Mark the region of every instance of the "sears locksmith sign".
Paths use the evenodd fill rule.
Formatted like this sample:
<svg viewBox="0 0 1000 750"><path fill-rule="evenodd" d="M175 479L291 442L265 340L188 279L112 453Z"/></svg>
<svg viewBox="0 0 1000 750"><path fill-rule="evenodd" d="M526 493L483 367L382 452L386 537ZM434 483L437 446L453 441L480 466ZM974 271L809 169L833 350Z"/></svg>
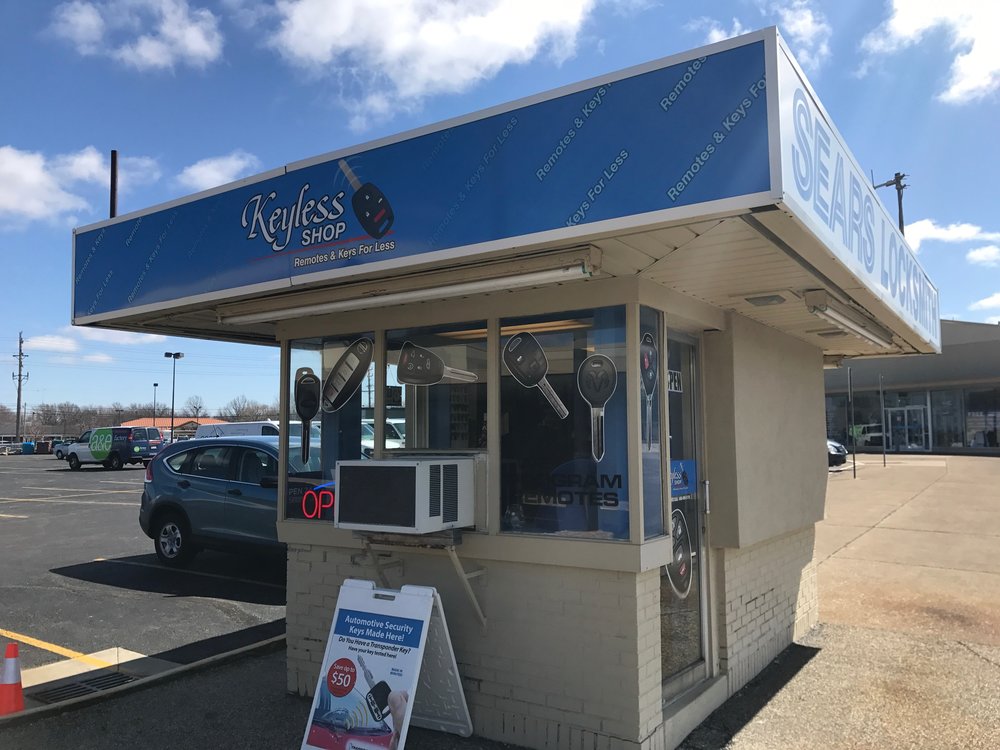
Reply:
<svg viewBox="0 0 1000 750"><path fill-rule="evenodd" d="M99 321L143 308L158 309L206 300L220 301L254 289L275 289L303 282L346 277L360 270L401 267L419 260L442 260L535 241L574 239L600 230L602 222L636 216L635 226L669 219L674 210L704 202L738 198L748 206L760 204L770 189L764 33L652 63L386 141L321 157L146 211L77 230L74 239L74 322Z"/></svg>
<svg viewBox="0 0 1000 750"><path fill-rule="evenodd" d="M937 291L899 231L896 219L889 216L870 181L856 161L785 50L781 47L779 53L780 122L783 200L836 257L872 292L928 342L940 351L940 315Z"/></svg>

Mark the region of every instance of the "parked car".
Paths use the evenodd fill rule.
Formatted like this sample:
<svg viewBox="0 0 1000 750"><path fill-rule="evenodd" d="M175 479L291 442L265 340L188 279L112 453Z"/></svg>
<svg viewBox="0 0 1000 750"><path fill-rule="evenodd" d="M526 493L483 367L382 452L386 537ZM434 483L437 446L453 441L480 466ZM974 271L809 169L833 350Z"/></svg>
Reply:
<svg viewBox="0 0 1000 750"><path fill-rule="evenodd" d="M883 425L877 424L866 424L858 426L857 430L858 440L858 445L867 447L874 446L882 446L884 438Z"/></svg>
<svg viewBox="0 0 1000 750"><path fill-rule="evenodd" d="M22 450L20 444L2 444L0 447L0 455L17 455L21 454Z"/></svg>
<svg viewBox="0 0 1000 750"><path fill-rule="evenodd" d="M77 442L78 438L64 440L53 443L53 453L56 457L56 458L61 460L66 458L68 454L66 449L75 442Z"/></svg>
<svg viewBox="0 0 1000 750"><path fill-rule="evenodd" d="M278 541L276 529L279 437L270 436L223 436L183 441L165 447L147 467L139 514L139 524L143 532L152 539L157 558L166 565L179 567L187 564L200 548L280 550L285 547ZM313 467L301 466L298 450L290 450L291 471L302 474L319 467L319 446L314 444Z"/></svg>
<svg viewBox="0 0 1000 750"><path fill-rule="evenodd" d="M162 442L158 428L132 427L102 427L86 431L78 440L63 449L71 470L79 470L83 464L100 464L109 469L120 469L129 464L148 463L160 450Z"/></svg>
<svg viewBox="0 0 1000 750"><path fill-rule="evenodd" d="M845 446L840 443L833 440L827 439L828 461L828 466L830 467L842 465L846 463L848 452Z"/></svg>

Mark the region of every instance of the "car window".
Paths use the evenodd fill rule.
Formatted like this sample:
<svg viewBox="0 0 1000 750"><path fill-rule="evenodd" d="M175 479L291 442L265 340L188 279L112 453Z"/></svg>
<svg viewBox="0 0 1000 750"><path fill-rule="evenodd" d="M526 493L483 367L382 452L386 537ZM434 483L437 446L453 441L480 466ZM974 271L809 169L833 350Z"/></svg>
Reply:
<svg viewBox="0 0 1000 750"><path fill-rule="evenodd" d="M81 435L77 442L82 442L80 443L89 442L91 431L88 431Z"/></svg>
<svg viewBox="0 0 1000 750"><path fill-rule="evenodd" d="M181 453L167 459L167 463L173 470L183 474L196 477L216 479L227 479L229 475L230 459L235 449L229 446L211 446Z"/></svg>
<svg viewBox="0 0 1000 750"><path fill-rule="evenodd" d="M276 436L280 434L277 428L271 425L263 425L261 433L263 435Z"/></svg>
<svg viewBox="0 0 1000 750"><path fill-rule="evenodd" d="M254 449L245 449L240 457L236 481L252 484L259 484L265 476L277 477L277 461L266 452Z"/></svg>
<svg viewBox="0 0 1000 750"><path fill-rule="evenodd" d="M133 440L147 440L146 430L145 428L133 428L131 438Z"/></svg>

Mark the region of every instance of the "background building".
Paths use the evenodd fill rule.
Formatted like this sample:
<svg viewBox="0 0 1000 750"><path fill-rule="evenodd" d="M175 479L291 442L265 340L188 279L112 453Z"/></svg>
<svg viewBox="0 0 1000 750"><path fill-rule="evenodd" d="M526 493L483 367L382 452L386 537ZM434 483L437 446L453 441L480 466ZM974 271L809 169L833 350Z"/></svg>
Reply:
<svg viewBox="0 0 1000 750"><path fill-rule="evenodd" d="M940 355L889 357L848 360L839 368L825 371L827 435L848 445L851 433L855 436L858 450L882 451L884 442L886 451L987 454L1000 455L1000 326L970 322L942 320L942 351ZM853 434L848 397L848 369L853 383Z"/></svg>

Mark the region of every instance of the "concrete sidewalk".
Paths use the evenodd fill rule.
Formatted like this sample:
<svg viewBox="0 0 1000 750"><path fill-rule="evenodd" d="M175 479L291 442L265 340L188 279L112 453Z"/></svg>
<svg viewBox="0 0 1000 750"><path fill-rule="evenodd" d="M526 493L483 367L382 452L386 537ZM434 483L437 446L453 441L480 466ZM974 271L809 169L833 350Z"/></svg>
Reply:
<svg viewBox="0 0 1000 750"><path fill-rule="evenodd" d="M891 457L883 469L880 456L864 456L855 481L849 468L830 475L826 521L817 526L816 553L819 569L822 625L786 651L755 680L706 720L681 746L687 750L730 749L993 748L1000 746L1000 460L991 458ZM0 749L72 748L79 750L114 748L296 748L301 742L311 701L285 694L284 650L279 645L71 710L27 721L0 723ZM407 750L499 750L513 746L413 729Z"/></svg>

